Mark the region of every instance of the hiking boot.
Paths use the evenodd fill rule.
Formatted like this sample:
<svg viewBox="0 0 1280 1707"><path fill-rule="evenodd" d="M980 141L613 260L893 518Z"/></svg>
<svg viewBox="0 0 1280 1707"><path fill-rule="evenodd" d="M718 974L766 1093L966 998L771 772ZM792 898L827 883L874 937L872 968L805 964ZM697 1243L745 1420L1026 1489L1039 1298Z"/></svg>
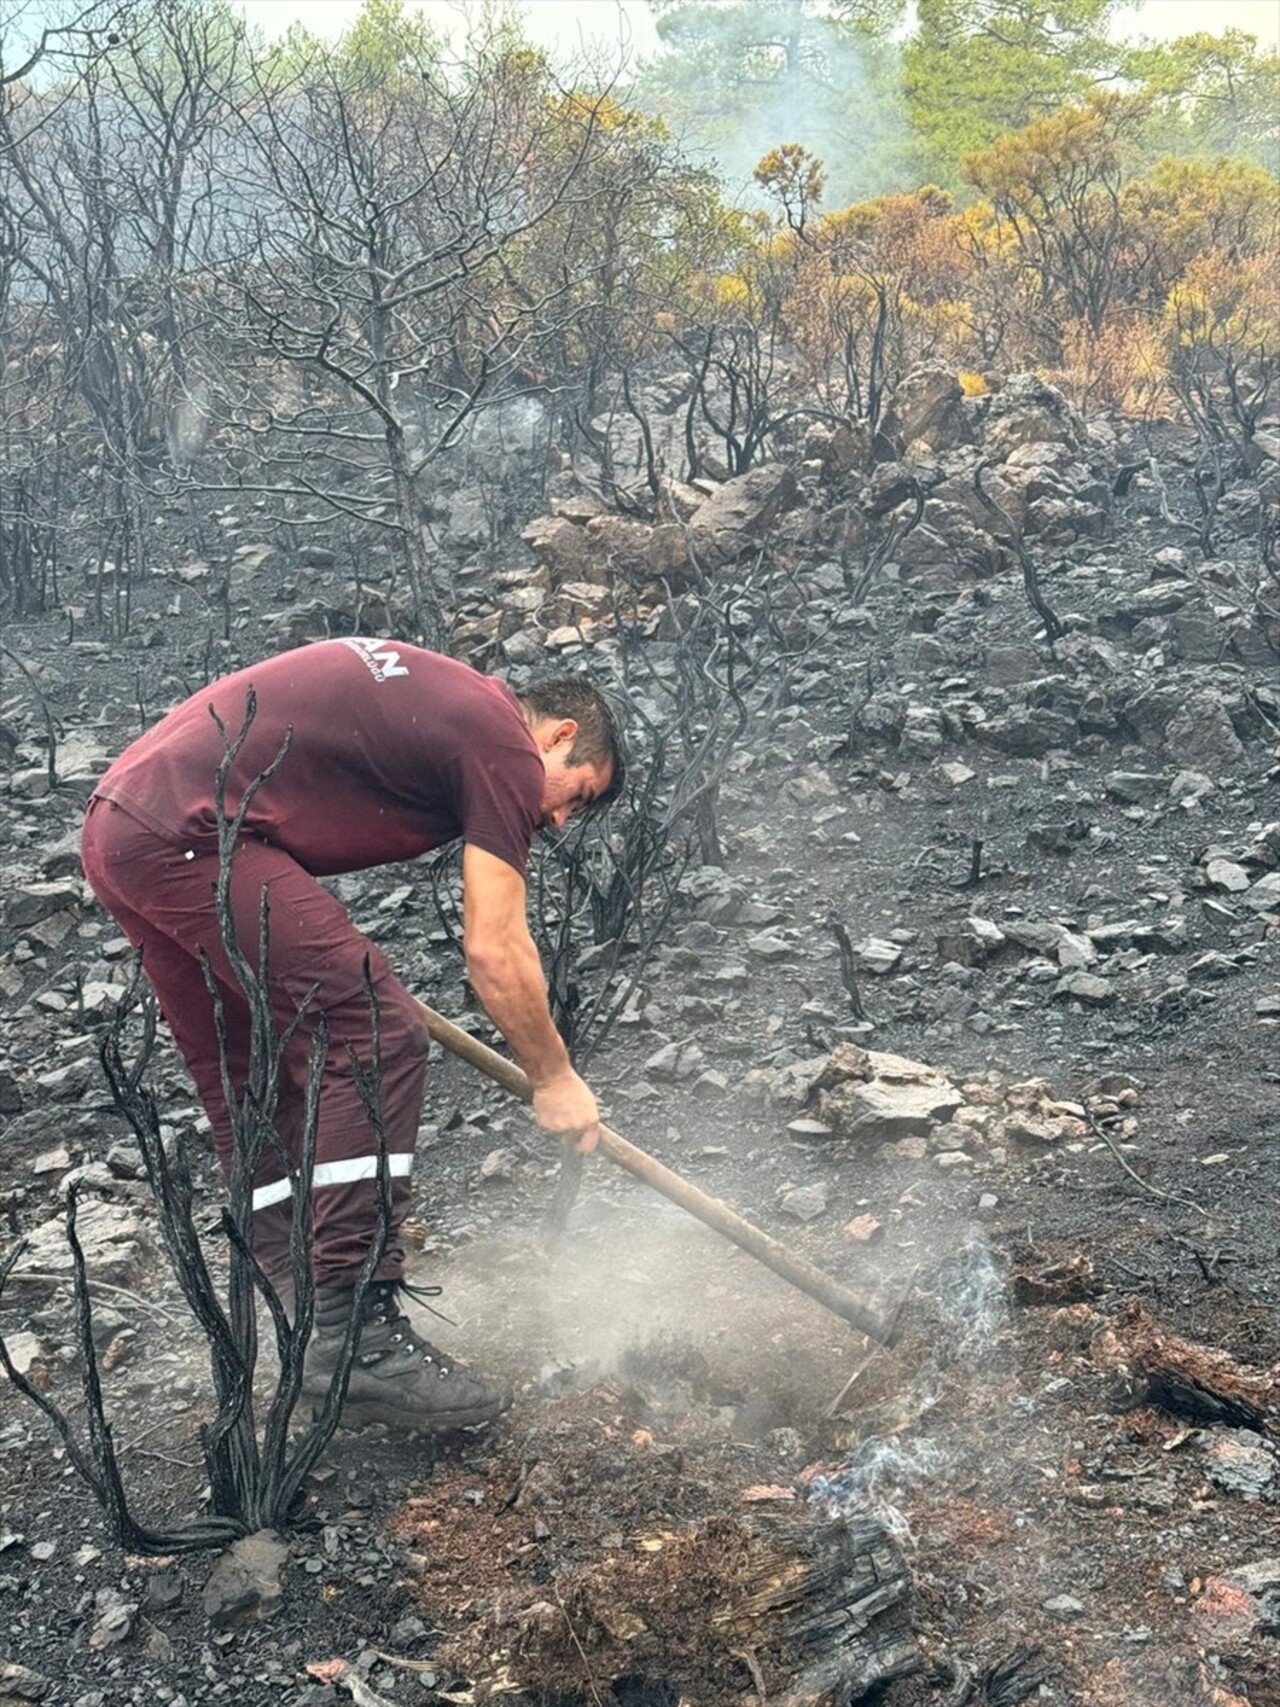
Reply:
<svg viewBox="0 0 1280 1707"><path fill-rule="evenodd" d="M417 1297L434 1294L435 1290L408 1286L403 1281L372 1281L364 1297L362 1320L340 1421L349 1427L374 1422L435 1433L491 1422L513 1403L510 1390L466 1369L421 1337L400 1306L401 1292ZM317 1413L324 1401L342 1349L354 1297L354 1289L321 1285L316 1292L314 1329L306 1355L301 1393L312 1400Z"/></svg>

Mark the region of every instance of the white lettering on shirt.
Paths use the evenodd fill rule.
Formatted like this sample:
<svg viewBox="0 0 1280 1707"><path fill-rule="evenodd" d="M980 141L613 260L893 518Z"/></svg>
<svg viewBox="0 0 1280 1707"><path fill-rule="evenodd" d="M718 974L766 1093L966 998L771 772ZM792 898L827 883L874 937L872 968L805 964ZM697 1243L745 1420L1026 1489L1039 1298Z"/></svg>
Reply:
<svg viewBox="0 0 1280 1707"><path fill-rule="evenodd" d="M409 677L409 668L400 665L400 654L388 643L352 637L342 637L342 642L356 652L368 668L375 681L380 683L392 677Z"/></svg>

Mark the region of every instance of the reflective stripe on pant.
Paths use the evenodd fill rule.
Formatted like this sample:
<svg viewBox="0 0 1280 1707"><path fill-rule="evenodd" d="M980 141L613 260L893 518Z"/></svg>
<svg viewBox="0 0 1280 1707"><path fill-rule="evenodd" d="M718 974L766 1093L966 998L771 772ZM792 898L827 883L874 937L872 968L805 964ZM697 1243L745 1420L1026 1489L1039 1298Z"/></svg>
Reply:
<svg viewBox="0 0 1280 1707"><path fill-rule="evenodd" d="M382 1118L387 1140L392 1206L392 1237L378 1274L397 1277L404 1259L395 1235L408 1210L412 1157L420 1115L429 1040L413 999L394 976L381 952L357 931L341 904L286 853L254 836L239 843L233 864L230 903L238 943L256 968L261 897L265 888L269 910L268 983L274 1024L282 1033L305 1002L304 1017L283 1052L275 1125L282 1153L262 1156L254 1180L254 1245L272 1277L287 1271L289 1239L288 1166L299 1156L312 1034L322 1013L330 1033L320 1086L312 1200L313 1270L318 1284L342 1283L361 1265L377 1225L377 1141L360 1100L350 1056L367 1065L372 1057L372 1027L364 975L366 957L378 1010ZM224 1009L227 1064L238 1096L248 1071L249 1011L223 948L214 913L217 856L171 846L113 803L95 798L86 817L81 849L85 873L98 898L142 954L143 966L211 1121L215 1151L228 1178L235 1137L224 1098L213 1004L198 955L207 953Z"/></svg>

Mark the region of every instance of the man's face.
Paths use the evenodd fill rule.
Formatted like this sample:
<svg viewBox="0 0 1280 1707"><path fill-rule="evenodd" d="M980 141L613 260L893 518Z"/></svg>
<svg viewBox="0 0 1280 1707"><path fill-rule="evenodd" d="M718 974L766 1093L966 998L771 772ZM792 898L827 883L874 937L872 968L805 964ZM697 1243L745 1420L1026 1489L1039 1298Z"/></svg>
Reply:
<svg viewBox="0 0 1280 1707"><path fill-rule="evenodd" d="M579 727L571 720L555 723L548 720L535 728L533 733L544 763L545 775L541 827L559 829L580 809L607 791L612 775L611 767L590 762L569 763Z"/></svg>

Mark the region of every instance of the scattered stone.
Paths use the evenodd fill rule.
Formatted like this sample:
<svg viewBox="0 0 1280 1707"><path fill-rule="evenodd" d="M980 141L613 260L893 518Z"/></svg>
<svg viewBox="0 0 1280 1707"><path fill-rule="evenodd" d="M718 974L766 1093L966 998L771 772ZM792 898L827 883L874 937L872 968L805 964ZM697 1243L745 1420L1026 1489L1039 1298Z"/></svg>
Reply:
<svg viewBox="0 0 1280 1707"><path fill-rule="evenodd" d="M1107 792L1115 798L1127 804L1149 804L1166 796L1169 791L1167 778L1162 773L1134 772L1111 772L1106 779Z"/></svg>
<svg viewBox="0 0 1280 1707"><path fill-rule="evenodd" d="M1244 867L1230 860L1216 858L1208 861L1204 867L1205 880L1210 887L1232 893L1240 893L1249 889L1251 885L1251 879Z"/></svg>
<svg viewBox="0 0 1280 1707"><path fill-rule="evenodd" d="M1267 1497L1275 1486L1277 1466L1275 1455L1261 1436L1246 1428L1211 1441L1206 1452L1208 1478L1226 1492L1257 1500Z"/></svg>
<svg viewBox="0 0 1280 1707"><path fill-rule="evenodd" d="M27 1330L19 1330L5 1334L5 1342L11 1362L19 1375L26 1377L39 1387L40 1365L47 1355L46 1348L37 1334ZM0 1367L0 1379L8 1380L7 1371Z"/></svg>
<svg viewBox="0 0 1280 1707"><path fill-rule="evenodd" d="M77 1232L83 1248L89 1277L111 1284L130 1285L140 1279L151 1248L138 1213L126 1204L94 1199L82 1202L78 1209ZM72 1278L73 1258L66 1240L65 1219L60 1215L35 1226L15 1267L15 1274L33 1271Z"/></svg>
<svg viewBox="0 0 1280 1707"><path fill-rule="evenodd" d="M783 1188L779 1195L779 1208L782 1213L802 1222L810 1222L825 1213L829 1202L829 1189L824 1183L813 1183L793 1188Z"/></svg>
<svg viewBox="0 0 1280 1707"><path fill-rule="evenodd" d="M1257 912L1270 912L1280 910L1280 872L1270 872L1253 883L1242 897L1244 905Z"/></svg>
<svg viewBox="0 0 1280 1707"><path fill-rule="evenodd" d="M682 1081L690 1078L704 1068L706 1059L704 1052L698 1044L688 1041L669 1043L652 1055L644 1064L644 1071L657 1079L669 1082Z"/></svg>
<svg viewBox="0 0 1280 1707"><path fill-rule="evenodd" d="M858 969L873 975L882 976L895 971L901 962L902 948L893 942L871 936L853 945L853 953Z"/></svg>
<svg viewBox="0 0 1280 1707"><path fill-rule="evenodd" d="M798 489L794 472L784 463L763 464L724 483L700 505L688 524L690 546L698 560L720 565L756 545L776 520L796 500Z"/></svg>
<svg viewBox="0 0 1280 1707"><path fill-rule="evenodd" d="M1082 971L1073 971L1058 980L1053 992L1053 1000L1077 1000L1088 1006L1103 1007L1113 1004L1117 998L1117 990L1107 979Z"/></svg>
<svg viewBox="0 0 1280 1707"><path fill-rule="evenodd" d="M148 1579L141 1604L143 1612L150 1615L172 1610L180 1604L185 1591L185 1581L181 1571L171 1568L163 1568Z"/></svg>
<svg viewBox="0 0 1280 1707"><path fill-rule="evenodd" d="M1007 944L1007 936L994 921L971 915L959 931L937 936L936 944L939 957L945 962L952 962L964 966L983 966Z"/></svg>
<svg viewBox="0 0 1280 1707"><path fill-rule="evenodd" d="M883 1224L871 1214L865 1213L856 1217L846 1224L844 1230L845 1236L855 1243L870 1244L879 1240L883 1234Z"/></svg>
<svg viewBox="0 0 1280 1707"><path fill-rule="evenodd" d="M963 1104L963 1097L949 1081L919 1063L905 1063L917 1076L893 1079L877 1077L868 1081L831 1079L818 1095L818 1116L829 1123L843 1136L869 1143L893 1141L914 1136L926 1137L934 1126L947 1123Z"/></svg>
<svg viewBox="0 0 1280 1707"><path fill-rule="evenodd" d="M132 1634L139 1610L137 1603L126 1599L124 1595L114 1588L103 1588L94 1597L94 1624L88 1638L89 1648L99 1651L124 1641Z"/></svg>
<svg viewBox="0 0 1280 1707"><path fill-rule="evenodd" d="M484 1183L506 1183L515 1178L518 1169L519 1159L515 1152L508 1148L496 1148L488 1153L480 1163L479 1178Z"/></svg>
<svg viewBox="0 0 1280 1707"><path fill-rule="evenodd" d="M1073 1620L1083 1617L1085 1613L1084 1604L1073 1595L1061 1594L1045 1600L1041 1603L1042 1609L1052 1617L1063 1620Z"/></svg>
<svg viewBox="0 0 1280 1707"><path fill-rule="evenodd" d="M833 1131L831 1126L821 1121L806 1117L802 1117L790 1121L787 1126L787 1131L794 1137L805 1139L818 1139L830 1137Z"/></svg>
<svg viewBox="0 0 1280 1707"><path fill-rule="evenodd" d="M17 1707L22 1703L44 1701L48 1697L51 1686L50 1679L17 1662L0 1660L0 1704L12 1703Z"/></svg>
<svg viewBox="0 0 1280 1707"><path fill-rule="evenodd" d="M237 1541L216 1562L203 1590L203 1609L211 1625L218 1630L237 1629L266 1617L278 1609L281 1599L281 1579L289 1550L273 1531L259 1531Z"/></svg>
<svg viewBox="0 0 1280 1707"><path fill-rule="evenodd" d="M768 961L793 957L795 951L794 946L775 934L767 932L762 932L747 938L747 948L755 957Z"/></svg>
<svg viewBox="0 0 1280 1707"><path fill-rule="evenodd" d="M13 929L25 929L64 911L70 912L73 916L79 912L82 902L82 890L80 884L70 881L58 881L28 884L17 887L10 896L5 908L6 923Z"/></svg>
<svg viewBox="0 0 1280 1707"><path fill-rule="evenodd" d="M1256 1633L1275 1628L1280 1618L1280 1557L1272 1556L1258 1559L1220 1575L1207 1577L1191 1608L1197 1639L1208 1648L1231 1654L1243 1653Z"/></svg>

